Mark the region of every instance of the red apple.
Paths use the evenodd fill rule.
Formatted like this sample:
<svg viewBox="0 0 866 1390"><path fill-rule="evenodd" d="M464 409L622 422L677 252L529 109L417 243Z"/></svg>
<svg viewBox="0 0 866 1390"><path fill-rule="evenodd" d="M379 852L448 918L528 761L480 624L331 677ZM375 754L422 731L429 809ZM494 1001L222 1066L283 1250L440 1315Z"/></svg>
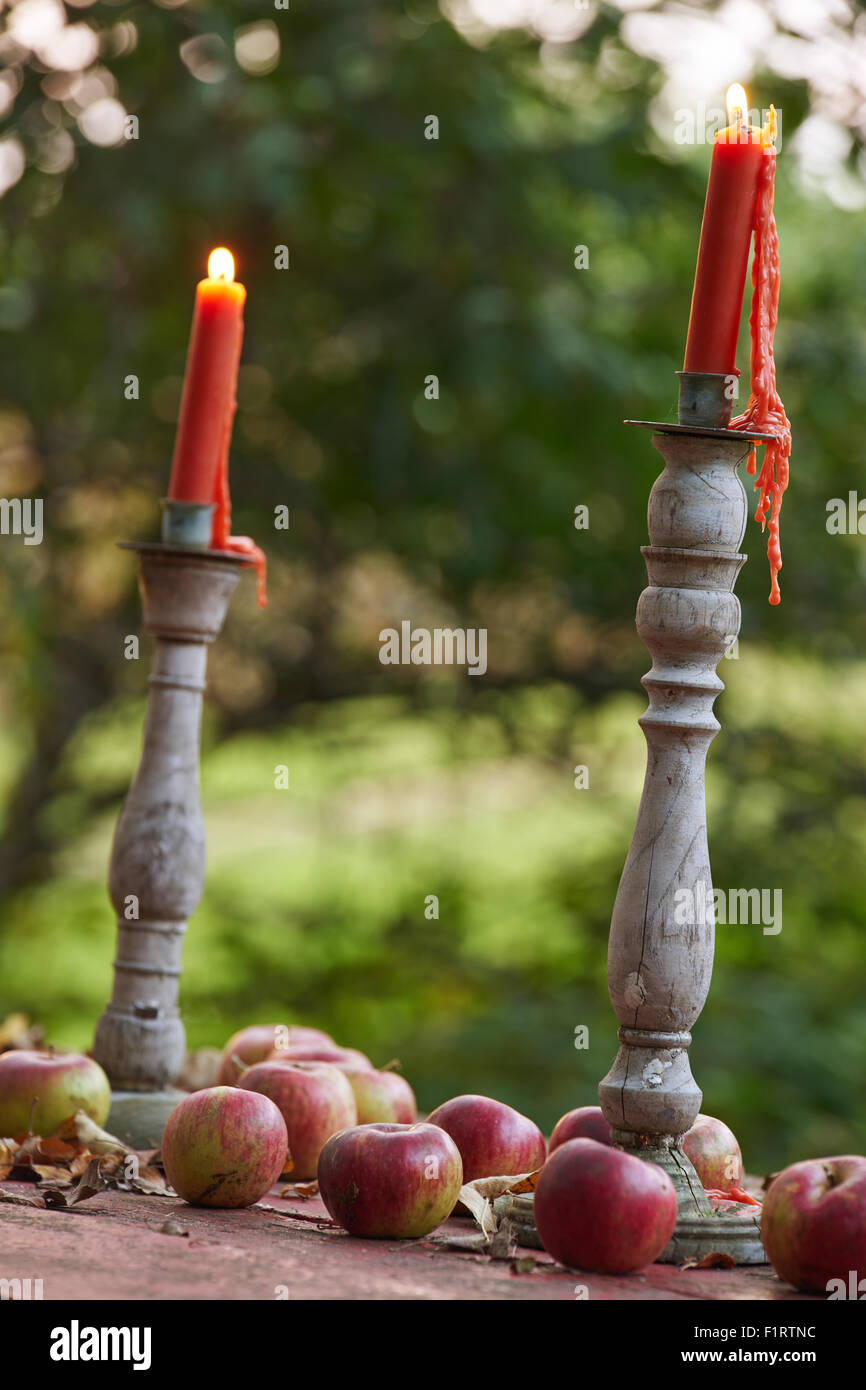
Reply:
<svg viewBox="0 0 866 1390"><path fill-rule="evenodd" d="M247 1207L259 1200L276 1182L284 1168L288 1145L287 1127L276 1105L263 1095L229 1086L218 1086L193 1093L181 1101L170 1114L165 1127L161 1150L167 1178L179 1196L192 1205L225 1208Z"/></svg>
<svg viewBox="0 0 866 1390"><path fill-rule="evenodd" d="M418 1118L417 1101L411 1086L402 1074L392 1071L383 1071L378 1073L389 1090L395 1109L394 1120L399 1123L412 1124L416 1122Z"/></svg>
<svg viewBox="0 0 866 1390"><path fill-rule="evenodd" d="M249 1066L266 1059L276 1047L306 1046L335 1047L333 1039L327 1034L315 1028L297 1025L272 1024L248 1026L235 1033L224 1046L218 1084L234 1085L242 1071ZM238 1061L244 1064L239 1067Z"/></svg>
<svg viewBox="0 0 866 1390"><path fill-rule="evenodd" d="M768 1257L777 1274L800 1290L826 1294L830 1280L843 1280L846 1287L857 1289L861 1279L866 1281L866 1157L849 1155L797 1162L782 1171L772 1182L765 1198L761 1221L763 1242Z"/></svg>
<svg viewBox="0 0 866 1390"><path fill-rule="evenodd" d="M741 1187L743 1176L743 1161L738 1141L726 1124L708 1115L699 1114L690 1130L686 1133L682 1141L682 1149L693 1165L704 1188L728 1191L733 1187Z"/></svg>
<svg viewBox="0 0 866 1390"><path fill-rule="evenodd" d="M344 1048L335 1043L325 1044L313 1042L298 1042L283 1046L276 1046L267 1056L265 1060L275 1062L290 1062L313 1061L326 1062L339 1066L348 1066L365 1067L373 1071L373 1064L365 1054L353 1048Z"/></svg>
<svg viewBox="0 0 866 1390"><path fill-rule="evenodd" d="M399 1123L413 1123L417 1118L414 1094L406 1081L392 1072L376 1071L367 1066L339 1064L339 1068L348 1079L354 1094L358 1111L358 1124L363 1125L376 1122Z"/></svg>
<svg viewBox="0 0 866 1390"><path fill-rule="evenodd" d="M100 1126L105 1124L110 1108L110 1082L97 1061L83 1054L17 1049L0 1054L0 1137L10 1138L29 1129L43 1137L50 1136L79 1109L84 1111Z"/></svg>
<svg viewBox="0 0 866 1390"><path fill-rule="evenodd" d="M335 1132L357 1123L357 1107L350 1083L338 1068L328 1063L311 1061L293 1063L269 1060L252 1066L239 1078L238 1087L268 1096L278 1107L286 1123L292 1179L309 1180L315 1178L318 1158L324 1144Z"/></svg>
<svg viewBox="0 0 866 1390"><path fill-rule="evenodd" d="M563 1143L574 1138L590 1138L600 1143L610 1145L610 1126L599 1106L583 1106L569 1111L558 1120L552 1133L549 1144L549 1154Z"/></svg>
<svg viewBox="0 0 866 1390"><path fill-rule="evenodd" d="M678 1217L676 1192L670 1177L657 1165L588 1138L576 1138L562 1143L546 1162L536 1184L534 1208L536 1226L545 1249L563 1265L598 1273L619 1274L638 1269L654 1261L667 1245Z"/></svg>
<svg viewBox="0 0 866 1390"><path fill-rule="evenodd" d="M461 1154L465 1183L481 1177L517 1174L536 1170L544 1163L546 1152L545 1139L535 1123L507 1105L491 1098L475 1095L463 1095L447 1101L429 1115L428 1122L445 1130L454 1140Z"/></svg>
<svg viewBox="0 0 866 1390"><path fill-rule="evenodd" d="M328 1140L320 1155L318 1167L319 1192L332 1218L354 1236L389 1238L416 1238L426 1235L450 1215L464 1178L458 1147L444 1130L429 1123L408 1124L374 1123L345 1129Z"/></svg>

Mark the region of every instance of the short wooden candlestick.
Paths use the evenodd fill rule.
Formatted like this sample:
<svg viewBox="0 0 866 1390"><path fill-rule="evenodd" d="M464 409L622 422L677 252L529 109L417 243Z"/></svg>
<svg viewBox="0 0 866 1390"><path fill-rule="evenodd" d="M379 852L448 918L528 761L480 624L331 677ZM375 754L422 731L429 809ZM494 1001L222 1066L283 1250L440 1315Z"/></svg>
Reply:
<svg viewBox="0 0 866 1390"><path fill-rule="evenodd" d="M609 942L608 975L611 1000L620 1023L618 1056L599 1087L599 1100L617 1146L660 1165L674 1180L680 1208L676 1231L660 1260L671 1263L721 1250L742 1264L765 1262L756 1208L744 1207L733 1215L714 1213L680 1141L699 1113L702 1095L691 1074L688 1053L693 1026L708 994L713 961L714 925L711 912L688 912L688 904L713 902L707 839L704 777L707 748L720 727L712 708L723 686L715 667L738 636L741 614L732 586L746 557L739 552L747 519L747 497L736 471L757 436L729 429L728 378L714 374L680 373L679 423L630 422L654 429L653 442L666 463L651 492L648 510L650 545L642 548L649 581L637 604L637 628L654 661L643 681L650 703L640 721L648 746L646 777L636 825L615 902ZM529 1200L517 1197L510 1210L527 1240L534 1240Z"/></svg>
<svg viewBox="0 0 866 1390"><path fill-rule="evenodd" d="M243 558L232 553L142 542L125 546L139 554L139 580L146 628L156 636L141 760L115 829L109 874L109 894L117 916L118 941L112 997L96 1028L93 1054L109 1075L113 1090L109 1128L137 1148L159 1144L165 1119L181 1095L170 1088L185 1060L185 1031L177 1008L182 943L187 921L200 900L204 882L205 842L199 791L199 742L207 647L220 632Z"/></svg>

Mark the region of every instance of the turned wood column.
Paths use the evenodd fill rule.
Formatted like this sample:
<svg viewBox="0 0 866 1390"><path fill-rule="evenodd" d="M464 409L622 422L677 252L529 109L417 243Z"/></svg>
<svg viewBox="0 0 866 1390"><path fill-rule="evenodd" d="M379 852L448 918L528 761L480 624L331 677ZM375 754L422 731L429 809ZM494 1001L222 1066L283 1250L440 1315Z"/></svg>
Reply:
<svg viewBox="0 0 866 1390"><path fill-rule="evenodd" d="M680 373L679 423L654 425L653 443L666 465L649 494L648 515L650 545L642 548L649 581L637 604L636 627L653 660L651 670L642 678L649 706L639 721L647 742L647 763L641 804L613 910L608 953L608 979L611 1000L619 1022L619 1052L599 1088L600 1105L611 1126L612 1142L662 1166L671 1175L678 1193L679 1217L676 1232L662 1259L673 1261L714 1250L729 1252L742 1264L764 1260L754 1207L723 1216L713 1211L680 1141L700 1111L702 1096L688 1062L691 1031L708 995L714 955L713 893L706 828L705 767L708 748L720 727L712 706L724 686L715 668L739 633L741 612L732 588L745 558L739 551L747 519L747 499L736 470L757 437L730 429L729 379L718 374Z"/></svg>
<svg viewBox="0 0 866 1390"><path fill-rule="evenodd" d="M156 637L149 687L141 762L122 809L115 832L109 872L109 894L117 917L118 937L112 997L96 1028L93 1054L109 1075L114 1091L160 1091L175 1080L185 1057L185 1031L177 1008L183 934L203 891L205 864L205 843L199 791L199 742L208 645L218 634L239 575L241 557L156 544L141 544L128 547L139 552L139 580L146 628Z"/></svg>
<svg viewBox="0 0 866 1390"><path fill-rule="evenodd" d="M688 1055L690 1032L709 990L714 948L711 874L707 841L704 777L707 750L720 726L712 710L717 694L724 688L715 668L739 632L741 613L732 587L745 557L738 552L746 524L746 497L735 468L751 447L746 439L719 440L658 433L652 439L666 466L651 492L648 513L651 545L643 548L649 583L638 601L636 627L654 662L642 680L650 705L639 721L647 742L647 765L643 793L635 829L613 909L608 956L609 993L620 1025L620 1053L599 1091L601 1105L620 1143L632 1143L632 1136L681 1136L692 1125L700 1108L701 1092L692 1077Z"/></svg>
<svg viewBox="0 0 866 1390"><path fill-rule="evenodd" d="M651 490L648 509L650 545L642 548L649 579L637 605L637 629L653 660L643 680L649 707L640 720L647 744L647 763L641 804L613 910L608 956L609 991L619 1023L619 1052L599 1088L600 1106L611 1127L611 1143L665 1169L677 1191L678 1217L675 1233L659 1260L674 1263L720 1250L741 1264L765 1262L756 1207L729 1205L713 1209L680 1142L699 1112L702 1096L689 1067L690 1030L700 1014L710 986L714 947L713 897L707 839L704 777L707 751L720 726L712 709L723 684L715 668L740 631L740 605L732 590L745 557L739 550L747 519L746 495L735 470L755 441L767 435L730 430L729 376L682 372L678 423L628 421L654 430L653 442L666 465ZM531 1195L500 1199L498 1209L512 1220L523 1244L539 1245Z"/></svg>

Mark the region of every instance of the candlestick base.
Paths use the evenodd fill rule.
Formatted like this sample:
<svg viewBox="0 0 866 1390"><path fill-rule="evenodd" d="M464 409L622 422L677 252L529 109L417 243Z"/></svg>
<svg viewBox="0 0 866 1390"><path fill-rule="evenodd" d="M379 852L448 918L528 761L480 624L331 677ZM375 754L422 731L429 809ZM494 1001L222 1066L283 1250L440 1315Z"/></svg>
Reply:
<svg viewBox="0 0 866 1390"><path fill-rule="evenodd" d="M135 1150L150 1150L160 1146L166 1121L177 1104L187 1096L188 1092L170 1088L156 1091L111 1091L111 1107L105 1127L108 1132Z"/></svg>
<svg viewBox="0 0 866 1390"><path fill-rule="evenodd" d="M738 1265L755 1265L769 1263L761 1240L759 1209L754 1208L755 1216L725 1210L713 1211L691 1165L680 1150L675 1160L660 1153L657 1158L644 1151L640 1156L646 1161L655 1161L668 1173L677 1189L679 1209L675 1231L669 1243L657 1258L656 1263L681 1264L715 1254L727 1255ZM528 1248L543 1249L535 1223L533 1194L506 1195L494 1201L494 1210L498 1218L508 1218L512 1225L517 1243ZM682 1167L683 1161L691 1171L693 1179L686 1178ZM691 1188L692 1179L700 1191L699 1195Z"/></svg>
<svg viewBox="0 0 866 1390"><path fill-rule="evenodd" d="M659 1263L678 1264L714 1253L728 1254L738 1264L767 1264L760 1231L760 1208L748 1208L746 1212L713 1208L693 1166L678 1142L658 1137L650 1140L631 1133L613 1130L614 1146L662 1168L672 1180L677 1194L678 1213L675 1231L665 1250L656 1258Z"/></svg>

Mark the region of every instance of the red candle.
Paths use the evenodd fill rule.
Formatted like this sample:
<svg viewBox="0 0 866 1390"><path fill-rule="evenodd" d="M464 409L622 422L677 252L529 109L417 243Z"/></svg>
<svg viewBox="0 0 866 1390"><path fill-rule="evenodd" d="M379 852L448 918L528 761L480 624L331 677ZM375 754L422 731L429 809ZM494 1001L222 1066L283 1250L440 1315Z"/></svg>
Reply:
<svg viewBox="0 0 866 1390"><path fill-rule="evenodd" d="M246 287L234 281L234 258L226 248L216 248L208 259L208 276L198 284L168 496L173 499L214 505L211 534L211 548L244 554L256 571L259 605L266 605L266 560L263 551L248 537L231 537L231 505L228 471L229 448L236 405L236 388L243 334L243 310L246 297Z"/></svg>
<svg viewBox="0 0 866 1390"><path fill-rule="evenodd" d="M737 84L728 89L727 100L730 125L715 136L701 233L684 364L685 371L731 374L735 371L737 340L759 180L767 142L761 129L746 124L747 100L743 87Z"/></svg>
<svg viewBox="0 0 866 1390"><path fill-rule="evenodd" d="M234 259L228 250L218 247L208 258L208 276L197 285L191 334L168 495L170 499L213 504L227 487L227 480L220 481L221 472L227 469L228 450L235 408L235 394L243 331L243 309L246 296L245 286L234 281Z"/></svg>

